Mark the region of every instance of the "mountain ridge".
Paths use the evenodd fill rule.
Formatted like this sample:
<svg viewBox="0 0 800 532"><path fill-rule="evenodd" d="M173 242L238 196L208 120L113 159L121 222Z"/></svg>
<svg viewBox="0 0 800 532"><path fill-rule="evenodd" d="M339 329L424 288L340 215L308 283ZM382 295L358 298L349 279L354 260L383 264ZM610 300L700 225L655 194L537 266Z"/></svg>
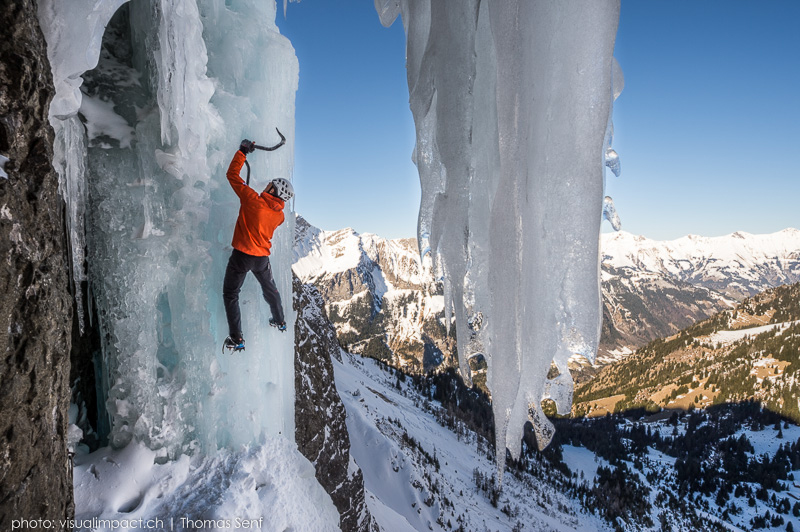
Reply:
<svg viewBox="0 0 800 532"><path fill-rule="evenodd" d="M602 263L618 268L634 268L642 271L668 273L676 279L715 290L729 297L740 300L774 286L800 281L800 230L787 228L777 232L757 235L739 231L721 237L703 237L691 235L668 241L653 240L623 232L613 234L601 240Z"/></svg>
<svg viewBox="0 0 800 532"><path fill-rule="evenodd" d="M673 241L657 241L623 232L601 235L601 279L604 321L599 353L594 367L585 360L573 364L578 382L597 372L597 367L625 357L635 349L660 336L667 336L725 309L732 308L737 300L777 284L800 281L800 231L791 228L767 235L753 235L738 231L722 238L689 236ZM386 239L372 233L360 234L351 228L329 231L318 229L297 215L293 269L303 282L313 284L320 290L342 346L352 352L380 359L406 371L419 372L456 365L454 328L448 333L445 323L443 289L420 259L415 238Z"/></svg>

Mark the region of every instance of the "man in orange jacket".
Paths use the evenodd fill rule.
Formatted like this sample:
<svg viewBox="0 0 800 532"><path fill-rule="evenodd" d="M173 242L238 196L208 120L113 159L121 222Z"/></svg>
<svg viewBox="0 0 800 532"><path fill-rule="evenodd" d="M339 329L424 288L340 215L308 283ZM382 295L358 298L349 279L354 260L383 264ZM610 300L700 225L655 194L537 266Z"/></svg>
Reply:
<svg viewBox="0 0 800 532"><path fill-rule="evenodd" d="M233 250L227 265L223 283L223 298L229 329L229 335L225 342L224 347L237 351L244 349L239 302L239 293L247 273L252 271L261 286L264 299L269 304L272 316L268 323L285 333L286 327L280 295L273 279L269 259L272 237L276 228L283 223L285 202L291 199L294 193L291 183L284 178L273 179L260 194L248 186L240 176L240 171L246 160L246 155L255 151L255 142L243 140L239 149L233 157L226 175L229 182L241 203L232 241Z"/></svg>

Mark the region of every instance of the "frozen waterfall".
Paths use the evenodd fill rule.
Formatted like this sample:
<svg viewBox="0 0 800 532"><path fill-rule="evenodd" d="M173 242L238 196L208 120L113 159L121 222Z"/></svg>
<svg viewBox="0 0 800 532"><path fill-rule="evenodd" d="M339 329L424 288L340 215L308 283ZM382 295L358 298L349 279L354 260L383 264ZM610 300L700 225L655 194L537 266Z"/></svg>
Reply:
<svg viewBox="0 0 800 532"><path fill-rule="evenodd" d="M259 441L266 436L294 437L294 314L291 307L291 249L294 219L287 205L287 222L276 231L271 260L275 277L284 302L289 332L283 335L267 325L270 313L252 276L244 285L240 301L248 350L234 357L219 352L227 329L221 297L222 281L239 204L224 175L242 137L274 145L277 127L287 136L287 145L279 151L251 155L252 185L259 190L273 177L293 177L294 100L298 82L298 64L292 45L275 27L275 2L210 0L78 1L40 0L39 17L47 42L57 92L51 106L51 122L56 132L55 164L66 203L76 290L86 278L96 305L103 345L101 385L110 426L109 441L118 448L137 440L167 459L198 450L209 452Z"/></svg>
<svg viewBox="0 0 800 532"><path fill-rule="evenodd" d="M88 279L104 343L101 382L110 425L110 441L119 448L136 439L167 459L194 450L212 451L258 441L265 435L294 435L293 337L267 327L268 310L252 277L246 282L241 299L248 349L243 356L220 355L219 346L227 333L220 292L238 201L223 178L225 169L242 137L272 145L276 126L288 137L285 149L250 156L256 188L275 176L291 178L298 65L292 46L275 27L276 3L253 0L83 0L71 2L40 0L39 8L57 92L50 109L56 135L55 162L67 208L76 295ZM553 430L542 411L541 401L551 398L562 414L571 407L572 381L566 362L574 352L593 360L600 331L599 232L602 217L620 227L612 199L604 196L605 167L619 175L619 159L612 147L611 108L622 87L622 72L612 57L620 0L510 0L492 3L475 0L374 0L382 22L389 26L401 13L407 36L407 66L411 109L418 129L414 159L419 169L422 188L418 235L421 253L430 255L446 289L447 312L457 325L459 362L469 383L468 358L482 352L487 356L498 447L517 456L525 420L532 420L540 447L549 443ZM287 211L287 223L277 230L271 260L292 332L290 261L294 217ZM506 453L497 453L501 472Z"/></svg>
<svg viewBox="0 0 800 532"><path fill-rule="evenodd" d="M421 254L431 253L436 272L441 276L457 327L459 363L466 382L471 382L467 360L480 352L487 356L494 414L499 472L503 472L506 447L518 458L525 421L532 421L540 448L548 445L554 429L542 411L541 401L551 398L562 415L571 409L573 383L566 362L576 352L593 361L600 335L599 236L602 216L619 225L611 198L604 199L605 166L619 174L619 161L611 146L611 104L622 88L621 70L612 57L620 8L618 0L556 2L549 0L509 0L497 3L474 0L374 0L382 24L388 26L401 14L407 38L407 72L411 108L417 132L414 160L419 170L422 192L418 230Z"/></svg>

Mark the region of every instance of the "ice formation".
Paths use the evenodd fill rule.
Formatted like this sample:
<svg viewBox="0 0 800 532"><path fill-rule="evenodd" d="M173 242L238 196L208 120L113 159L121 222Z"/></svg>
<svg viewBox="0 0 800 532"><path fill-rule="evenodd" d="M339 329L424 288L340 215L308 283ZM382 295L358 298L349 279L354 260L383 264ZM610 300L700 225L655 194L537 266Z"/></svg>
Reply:
<svg viewBox="0 0 800 532"><path fill-rule="evenodd" d="M9 160L8 158L3 155L0 154L0 178L8 179L8 176L5 170L5 165Z"/></svg>
<svg viewBox="0 0 800 532"><path fill-rule="evenodd" d="M269 310L252 278L243 286L241 301L248 351L235 357L219 353L227 328L221 298L222 281L239 201L226 182L225 169L243 137L273 145L276 126L287 136L287 145L277 152L252 154L252 186L262 187L273 177L292 178L295 98L299 69L293 47L275 26L276 4L254 0L76 1L41 0L38 15L47 41L56 90L49 116L56 132L55 161L69 224L75 286L88 279L104 344L99 376L113 446L122 447L133 440L146 445L164 459L199 450L210 453L261 441L266 436L294 437L293 314L291 306L291 247L294 217L287 205L287 223L276 231L271 261L286 312L289 332L283 335L268 326Z"/></svg>
<svg viewBox="0 0 800 532"><path fill-rule="evenodd" d="M506 447L517 458L525 422L531 419L540 448L548 445L554 429L543 413L541 401L552 398L561 414L570 411L573 385L566 361L576 352L593 360L600 334L599 235L604 203L605 166L618 171L618 158L611 148L611 104L622 89L622 73L612 56L619 15L619 0L559 2L528 0L511 0L493 3L476 0L441 1L375 0L375 7L385 27L401 15L407 38L407 69L410 103L417 133L414 159L420 174L422 193L418 229L421 254L431 253L453 311L457 329L459 361L464 379L470 383L468 358L482 352L489 363L488 385L492 393L499 472L504 469ZM558 376L548 378L553 365Z"/></svg>

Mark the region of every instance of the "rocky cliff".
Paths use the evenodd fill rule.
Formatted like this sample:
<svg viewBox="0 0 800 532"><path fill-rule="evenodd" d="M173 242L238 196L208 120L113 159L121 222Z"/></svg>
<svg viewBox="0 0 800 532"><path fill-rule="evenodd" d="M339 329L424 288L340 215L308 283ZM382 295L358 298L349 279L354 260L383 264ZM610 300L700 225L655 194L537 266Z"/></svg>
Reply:
<svg viewBox="0 0 800 532"><path fill-rule="evenodd" d="M295 357L295 404L296 442L301 453L314 464L318 481L330 495L341 516L340 526L344 532L367 532L376 529L366 505L362 472L350 456L350 441L345 422L346 416L345 409L336 389L331 356L341 361L341 349L336 338L336 332L324 314L324 303L317 289L312 286L303 284L294 276L293 283L294 305L297 312L295 331L296 348Z"/></svg>
<svg viewBox="0 0 800 532"><path fill-rule="evenodd" d="M455 328L447 333L444 317L444 300L441 283L436 283L421 261L415 239L386 240L373 234L359 234L352 230L321 231L299 216L296 222L294 273L305 283L313 284L321 293L329 319L336 328L339 343L350 352L378 359L411 373L420 373L440 366L449 367L456 364Z"/></svg>
<svg viewBox="0 0 800 532"><path fill-rule="evenodd" d="M36 5L33 0L2 2L0 10L0 115L0 177L0 287L4 296L0 301L0 328L4 333L2 358L0 362L0 530L11 530L11 519L64 519L72 514L72 478L67 446L69 387L69 351L72 308L68 290L67 265L61 204L58 194L58 178L51 165L53 134L48 121L48 105L54 92L44 39L39 27Z"/></svg>

